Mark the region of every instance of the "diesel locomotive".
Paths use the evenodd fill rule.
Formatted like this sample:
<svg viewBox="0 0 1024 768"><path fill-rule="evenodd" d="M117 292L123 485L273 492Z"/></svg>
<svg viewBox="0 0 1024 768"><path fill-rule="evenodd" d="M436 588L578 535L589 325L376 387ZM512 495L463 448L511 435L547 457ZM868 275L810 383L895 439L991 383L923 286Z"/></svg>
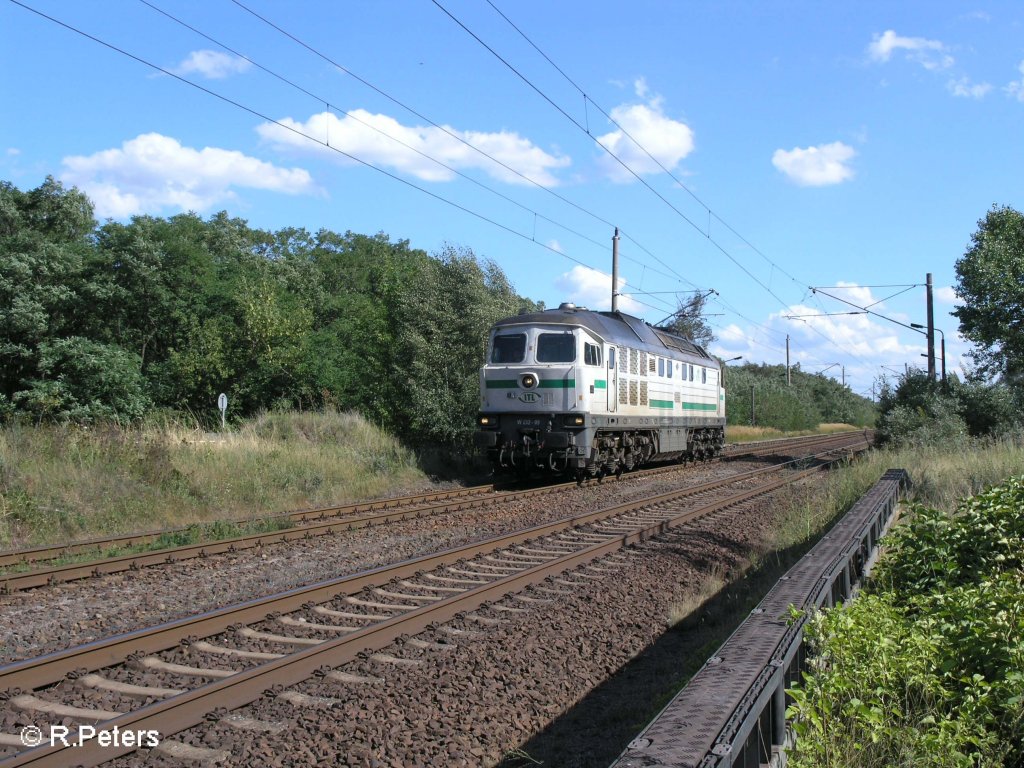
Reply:
<svg viewBox="0 0 1024 768"><path fill-rule="evenodd" d="M498 321L490 331L486 362L480 372L481 407L473 442L486 451L496 469L530 473L538 469L584 478L614 474L655 461L705 460L720 453L725 441L725 402L721 362L693 342L619 311L593 311L565 302L556 309L523 314Z"/></svg>

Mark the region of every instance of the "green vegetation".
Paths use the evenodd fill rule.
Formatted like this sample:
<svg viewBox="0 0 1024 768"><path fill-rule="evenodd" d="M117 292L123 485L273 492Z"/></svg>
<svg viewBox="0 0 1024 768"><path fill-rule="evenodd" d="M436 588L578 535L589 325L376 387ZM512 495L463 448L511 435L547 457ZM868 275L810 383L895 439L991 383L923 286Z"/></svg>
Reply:
<svg viewBox="0 0 1024 768"><path fill-rule="evenodd" d="M787 386L785 366L747 364L728 368L725 377L727 425L745 425L769 427L789 433L816 429L820 423L844 423L861 427L874 425L876 413L871 401L853 393L846 387L821 374L808 374L793 366L791 372L791 384ZM754 419L751 418L751 386L754 390Z"/></svg>
<svg viewBox="0 0 1024 768"><path fill-rule="evenodd" d="M127 224L110 221L97 226L87 197L49 178L39 188L26 192L0 181L0 417L19 415L37 422L132 423L161 410L211 426L220 418L214 404L220 391L229 395L229 417L236 422L266 410L335 408L359 413L412 445L463 445L473 427L478 400L478 372L489 326L497 319L537 305L518 296L498 266L452 246L433 256L387 237L295 229L264 232L221 213L205 221L192 213L162 219L140 215Z"/></svg>
<svg viewBox="0 0 1024 768"><path fill-rule="evenodd" d="M878 440L882 444L891 444L895 446L964 445L972 438L1011 434L1021 429L1024 403L1024 389L1001 382L987 383L974 377L962 383L957 376L950 376L945 385L930 380L925 372L913 371L901 378L897 387L883 386L879 402Z"/></svg>
<svg viewBox="0 0 1024 768"><path fill-rule="evenodd" d="M972 236L972 245L956 263L957 281L956 292L964 303L953 312L960 320L960 332L977 346L972 356L978 363L982 374L1019 386L1024 383L1024 329L1019 321L1024 311L1024 214L1006 206L993 206L984 218L978 222L978 229Z"/></svg>
<svg viewBox="0 0 1024 768"><path fill-rule="evenodd" d="M918 504L887 540L886 553L865 593L845 606L819 614L809 625L808 635L816 654L811 673L791 692L798 736L794 766L1017 766L1024 762L1024 493L1024 476L1018 476L960 503L954 512ZM974 446L966 457L967 469L1022 471L1024 457L1019 445L1007 441L990 449ZM962 455L930 467L927 474L948 477ZM925 495L948 502L950 492L934 481L925 485Z"/></svg>
<svg viewBox="0 0 1024 768"><path fill-rule="evenodd" d="M33 426L11 423L0 431L0 548L85 539L105 534L125 533L200 524L167 544L174 545L244 533L224 521L259 517L287 510L373 498L425 487L430 481L417 467L414 455L359 415L332 411L313 413L266 413L241 423L224 435L204 432L195 425L174 422L137 426L56 424Z"/></svg>
<svg viewBox="0 0 1024 768"><path fill-rule="evenodd" d="M752 427L744 425L729 425L727 433L727 442L732 443L743 443L817 434L830 434L840 432L856 430L860 428L850 424L821 423L814 429L791 431L785 431L771 427Z"/></svg>

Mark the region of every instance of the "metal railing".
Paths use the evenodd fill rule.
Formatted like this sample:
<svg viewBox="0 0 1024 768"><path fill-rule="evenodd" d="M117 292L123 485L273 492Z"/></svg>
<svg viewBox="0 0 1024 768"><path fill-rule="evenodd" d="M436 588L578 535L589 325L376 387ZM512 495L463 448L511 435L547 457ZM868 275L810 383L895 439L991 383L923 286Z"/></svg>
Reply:
<svg viewBox="0 0 1024 768"><path fill-rule="evenodd" d="M612 768L651 768L655 766L690 766L694 768L755 768L762 765L782 766L790 733L785 720L786 691L805 668L804 625L814 609L832 606L852 598L877 558L879 541L894 517L898 497L910 484L906 470L890 469L807 554L780 579L766 597L690 681L615 761ZM793 607L800 610L798 618L790 616Z"/></svg>

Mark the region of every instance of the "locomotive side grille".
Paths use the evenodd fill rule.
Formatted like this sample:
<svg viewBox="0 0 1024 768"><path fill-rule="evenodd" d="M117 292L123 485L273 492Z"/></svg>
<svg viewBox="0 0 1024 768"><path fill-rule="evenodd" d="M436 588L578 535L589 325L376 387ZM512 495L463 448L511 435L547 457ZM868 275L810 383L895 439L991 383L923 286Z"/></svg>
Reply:
<svg viewBox="0 0 1024 768"><path fill-rule="evenodd" d="M648 382L643 380L640 384L640 405L644 406L648 405Z"/></svg>
<svg viewBox="0 0 1024 768"><path fill-rule="evenodd" d="M640 352L639 371L640 375L646 376L648 367L647 362L648 354L645 352Z"/></svg>
<svg viewBox="0 0 1024 768"><path fill-rule="evenodd" d="M618 384L618 394L619 404L624 405L628 404L628 383L624 378L620 378Z"/></svg>
<svg viewBox="0 0 1024 768"><path fill-rule="evenodd" d="M628 361L631 350L620 348L619 363L619 372L624 374L627 373L629 365Z"/></svg>
<svg viewBox="0 0 1024 768"><path fill-rule="evenodd" d="M630 398L630 405L638 405L638 382L635 380L629 382Z"/></svg>
<svg viewBox="0 0 1024 768"><path fill-rule="evenodd" d="M639 367L640 363L639 361L640 353L634 349L629 349L630 365L630 373L634 375L639 374Z"/></svg>

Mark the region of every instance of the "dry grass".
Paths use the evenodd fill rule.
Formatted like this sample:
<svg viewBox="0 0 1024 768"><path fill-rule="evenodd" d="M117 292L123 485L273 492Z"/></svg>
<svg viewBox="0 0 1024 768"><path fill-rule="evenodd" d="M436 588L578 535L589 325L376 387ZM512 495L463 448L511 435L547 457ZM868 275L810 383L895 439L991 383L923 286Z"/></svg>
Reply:
<svg viewBox="0 0 1024 768"><path fill-rule="evenodd" d="M713 567L712 571L705 579L695 586L694 590L677 603L672 604L669 608L667 619L667 627L673 627L679 625L687 627L698 622L701 609L720 592L729 582L729 575L722 564L716 563Z"/></svg>
<svg viewBox="0 0 1024 768"><path fill-rule="evenodd" d="M268 413L222 435L204 433L179 423L140 428L10 425L0 432L0 548L82 539L100 535L167 528L200 522L253 518L292 509L333 504L400 493L429 485L412 453L360 417L349 413Z"/></svg>
<svg viewBox="0 0 1024 768"><path fill-rule="evenodd" d="M779 549L811 539L826 525L867 491L890 468L903 468L909 472L912 483L909 499L940 510L953 511L960 500L1002 482L1011 476L1024 473L1024 441L1018 438L998 441L977 441L954 450L935 447L872 451L844 469L831 472L821 494L812 500L796 503L784 512L773 547Z"/></svg>
<svg viewBox="0 0 1024 768"><path fill-rule="evenodd" d="M770 427L754 427L742 425L727 425L726 430L727 441L740 443L816 434L830 434L836 432L855 430L860 428L848 424L830 423L823 423L815 430L806 430L791 432L786 432Z"/></svg>

